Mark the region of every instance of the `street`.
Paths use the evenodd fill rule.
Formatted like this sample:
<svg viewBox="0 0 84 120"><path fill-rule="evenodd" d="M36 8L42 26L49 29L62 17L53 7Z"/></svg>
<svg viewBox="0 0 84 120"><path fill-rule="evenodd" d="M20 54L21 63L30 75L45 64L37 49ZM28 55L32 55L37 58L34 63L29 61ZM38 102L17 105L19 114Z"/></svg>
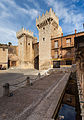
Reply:
<svg viewBox="0 0 84 120"><path fill-rule="evenodd" d="M25 74L19 73L1 73L0 76L0 97L4 96L3 95L3 86L5 83L9 83L11 85L19 82L24 80L25 78L26 80L26 76L23 75ZM11 87L10 90L14 90L13 91L17 89L19 86L17 87Z"/></svg>
<svg viewBox="0 0 84 120"><path fill-rule="evenodd" d="M47 112L50 113L51 116L56 107L55 105L57 105L58 101L59 100L64 88L66 84L68 79L66 75L69 73L63 73L57 72L47 76L46 76L33 83L33 85L32 86L28 85L24 86L25 87L20 88L13 92L14 95L11 97L1 97L0 100L0 120L3 120L5 118L7 120L19 120L17 119L24 120L30 120L37 116L36 113L39 114L41 113L41 117L42 119L43 115L47 115ZM33 113L33 112L35 112L35 117ZM52 105L50 108L51 103ZM37 120L37 117L36 119L33 120ZM53 110L51 109L52 107L53 109ZM47 111L49 110L50 112ZM52 102L53 100L53 104ZM32 115L34 116L31 116Z"/></svg>
<svg viewBox="0 0 84 120"><path fill-rule="evenodd" d="M11 83L15 81L17 80L15 79L17 79L24 76L24 74L20 73L1 73L0 76L0 85L1 85L5 83Z"/></svg>
<svg viewBox="0 0 84 120"><path fill-rule="evenodd" d="M24 81L27 77L28 76L31 78L36 78L39 72L43 73L45 71L40 71L33 69L9 69L5 71L0 71L0 97L4 96L3 95L3 86L5 83L9 83L10 85L18 83ZM25 85L26 82L25 82L21 84L20 83L17 87L11 86L10 89L12 91L13 91Z"/></svg>

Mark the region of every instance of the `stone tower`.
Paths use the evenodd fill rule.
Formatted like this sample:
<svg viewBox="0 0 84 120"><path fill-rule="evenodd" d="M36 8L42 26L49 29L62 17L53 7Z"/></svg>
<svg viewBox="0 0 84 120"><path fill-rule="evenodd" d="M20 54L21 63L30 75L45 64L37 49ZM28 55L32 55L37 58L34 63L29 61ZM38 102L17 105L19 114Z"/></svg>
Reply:
<svg viewBox="0 0 84 120"><path fill-rule="evenodd" d="M27 30L23 28L21 30L16 33L16 35L18 39L18 51L19 65L20 68L34 68L34 54L33 43L37 42L37 38L33 36L33 32Z"/></svg>
<svg viewBox="0 0 84 120"><path fill-rule="evenodd" d="M62 32L62 30L60 26L59 25L59 20L57 16L55 15L54 11L52 11L51 7L49 13L47 10L45 14L46 15L42 14L41 18L40 15L38 19L36 19L36 25L39 31L39 69L47 69L51 67L51 58L52 60L51 55L51 37L60 37Z"/></svg>

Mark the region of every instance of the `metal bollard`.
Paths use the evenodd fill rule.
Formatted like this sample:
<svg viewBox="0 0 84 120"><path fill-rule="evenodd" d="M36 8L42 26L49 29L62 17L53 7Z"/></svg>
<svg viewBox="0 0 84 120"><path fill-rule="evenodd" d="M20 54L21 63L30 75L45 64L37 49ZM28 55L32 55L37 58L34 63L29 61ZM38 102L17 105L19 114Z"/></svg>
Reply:
<svg viewBox="0 0 84 120"><path fill-rule="evenodd" d="M42 74L38 73L38 77L40 80L41 75Z"/></svg>
<svg viewBox="0 0 84 120"><path fill-rule="evenodd" d="M31 79L30 82L30 86L34 85L33 84Z"/></svg>
<svg viewBox="0 0 84 120"><path fill-rule="evenodd" d="M28 85L32 86L33 84L31 79L29 78L31 77L27 77L27 81L26 85Z"/></svg>
<svg viewBox="0 0 84 120"><path fill-rule="evenodd" d="M3 86L3 96L9 96L10 92L8 91L10 91L9 84L10 83L5 83Z"/></svg>
<svg viewBox="0 0 84 120"><path fill-rule="evenodd" d="M29 85L30 83L30 77L25 78L27 79L27 81L26 85Z"/></svg>

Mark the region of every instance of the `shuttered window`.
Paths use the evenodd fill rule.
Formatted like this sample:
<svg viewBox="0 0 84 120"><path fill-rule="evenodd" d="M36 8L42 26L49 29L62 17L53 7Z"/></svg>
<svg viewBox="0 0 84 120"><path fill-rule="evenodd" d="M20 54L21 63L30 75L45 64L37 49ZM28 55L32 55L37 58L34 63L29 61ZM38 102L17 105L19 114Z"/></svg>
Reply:
<svg viewBox="0 0 84 120"><path fill-rule="evenodd" d="M55 48L58 48L58 41L55 41Z"/></svg>
<svg viewBox="0 0 84 120"><path fill-rule="evenodd" d="M58 58L58 52L56 50L55 53L54 57L57 58Z"/></svg>
<svg viewBox="0 0 84 120"><path fill-rule="evenodd" d="M71 38L67 38L66 41L66 45L69 46L71 45Z"/></svg>

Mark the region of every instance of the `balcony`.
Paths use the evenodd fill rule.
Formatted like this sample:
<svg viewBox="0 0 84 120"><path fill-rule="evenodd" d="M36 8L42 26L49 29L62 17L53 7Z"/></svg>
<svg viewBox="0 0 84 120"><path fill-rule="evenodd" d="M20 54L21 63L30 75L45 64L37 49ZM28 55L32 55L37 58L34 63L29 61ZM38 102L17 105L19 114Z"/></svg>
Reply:
<svg viewBox="0 0 84 120"><path fill-rule="evenodd" d="M62 49L69 49L74 47L74 44L68 43L64 44L66 45L62 45Z"/></svg>

